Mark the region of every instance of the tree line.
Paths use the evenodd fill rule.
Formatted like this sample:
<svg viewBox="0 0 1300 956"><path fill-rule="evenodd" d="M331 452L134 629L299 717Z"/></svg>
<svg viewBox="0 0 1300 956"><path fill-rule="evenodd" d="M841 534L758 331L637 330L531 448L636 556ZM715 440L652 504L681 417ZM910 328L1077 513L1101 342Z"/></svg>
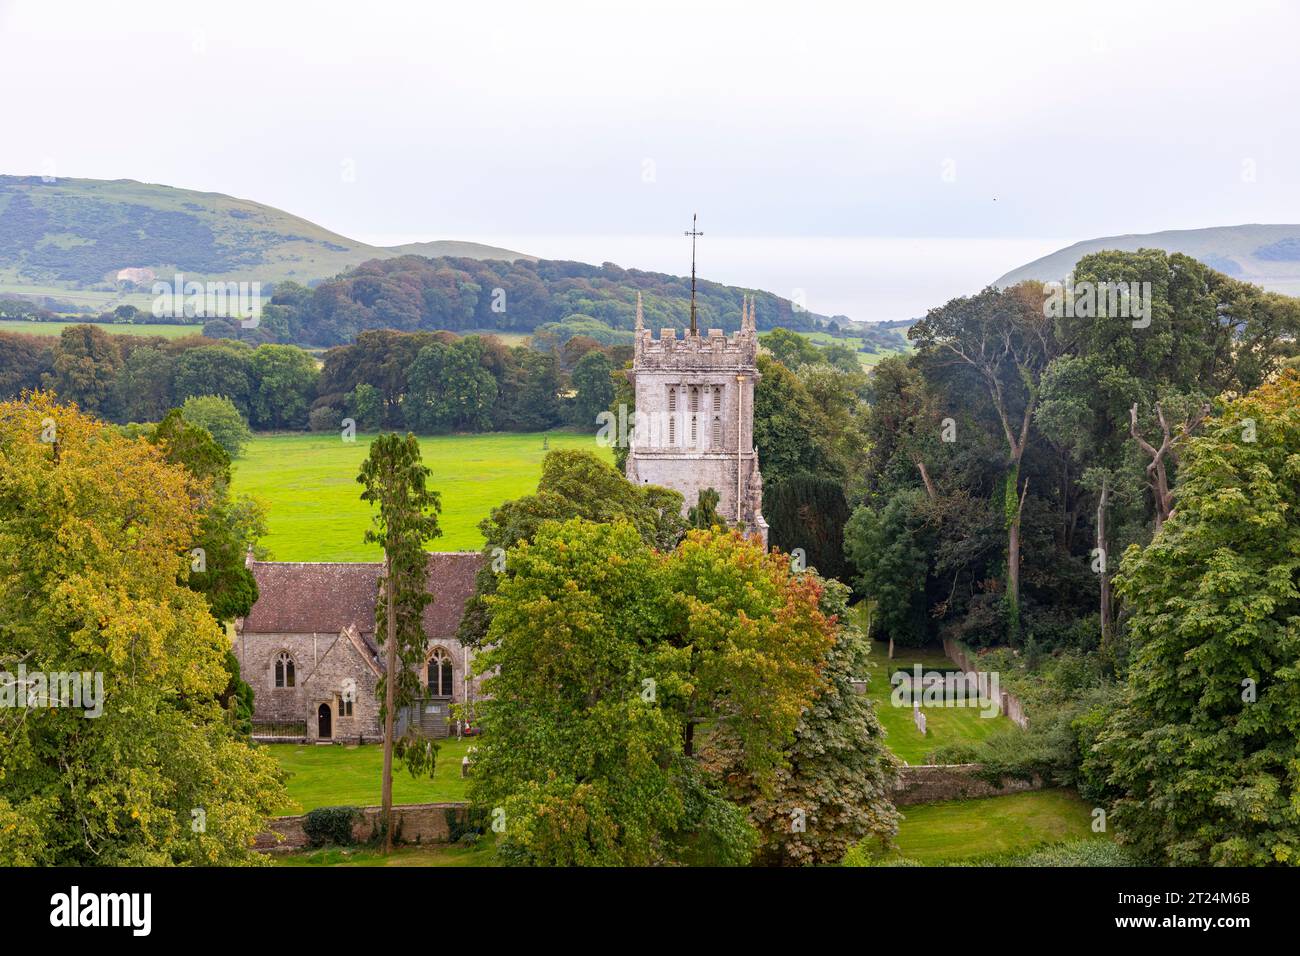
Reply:
<svg viewBox="0 0 1300 956"><path fill-rule="evenodd" d="M1295 354L1300 301L1231 279L1184 255L1145 250L1136 253L1102 252L1083 257L1075 270L1074 283L1151 283L1150 315L1048 315L1051 290L1033 282L959 298L929 312L910 332L917 352L881 362L871 380L866 436L869 450L860 498L844 534L862 593L881 598L880 627L890 638L915 646L948 636L978 645L1035 643L1045 647L1101 648L1117 664L1125 658L1123 615L1110 581L1128 544L1147 545L1172 513L1183 448L1225 396L1245 394L1267 380Z"/></svg>
<svg viewBox="0 0 1300 956"><path fill-rule="evenodd" d="M26 390L47 389L93 414L118 423L159 421L169 409L203 396L225 397L254 430L335 430L350 416L360 429L407 428L422 434L456 431L536 431L573 423L594 430L596 414L607 407L614 390L610 374L630 357L629 346L603 346L586 336L576 336L543 352L525 345L509 347L493 336L458 336L451 332L405 333L382 330L363 333L355 344L331 348L319 362L313 354L293 345L247 343L194 336L170 341L159 337L114 335L92 324L66 327L57 338L0 332L0 397L17 397Z"/></svg>

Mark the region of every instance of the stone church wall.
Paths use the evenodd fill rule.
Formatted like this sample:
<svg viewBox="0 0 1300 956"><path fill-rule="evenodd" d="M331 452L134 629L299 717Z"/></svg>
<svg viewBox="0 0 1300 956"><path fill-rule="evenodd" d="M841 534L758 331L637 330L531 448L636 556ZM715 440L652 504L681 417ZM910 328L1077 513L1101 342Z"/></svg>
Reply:
<svg viewBox="0 0 1300 956"><path fill-rule="evenodd" d="M240 666L241 677L254 689L254 723L305 723L306 740L318 739L318 709L322 703L331 709L331 739L372 741L382 736L376 692L379 677L346 636L324 634L242 633L235 637L232 647ZM464 677L468 654L457 640L430 641L429 648L441 647L453 663L453 703L462 703L465 695ZM274 663L281 652L288 652L295 662L295 687L275 688ZM340 699L350 686L355 689L351 716L340 716ZM479 694L479 678L472 678L470 692L475 699Z"/></svg>

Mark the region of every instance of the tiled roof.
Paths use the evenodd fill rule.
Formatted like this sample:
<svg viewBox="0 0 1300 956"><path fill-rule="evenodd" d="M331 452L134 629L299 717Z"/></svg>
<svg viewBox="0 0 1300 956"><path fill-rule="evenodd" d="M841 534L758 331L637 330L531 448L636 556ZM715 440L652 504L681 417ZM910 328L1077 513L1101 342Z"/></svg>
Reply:
<svg viewBox="0 0 1300 956"><path fill-rule="evenodd" d="M259 589L259 598L243 622L242 633L338 633L351 624L365 637L373 634L376 594L382 564L377 562L349 563L254 562L250 566ZM425 612L424 625L429 638L449 638L456 633L466 600L473 594L475 578L483 558L479 552L441 552L428 554L428 589L435 599Z"/></svg>

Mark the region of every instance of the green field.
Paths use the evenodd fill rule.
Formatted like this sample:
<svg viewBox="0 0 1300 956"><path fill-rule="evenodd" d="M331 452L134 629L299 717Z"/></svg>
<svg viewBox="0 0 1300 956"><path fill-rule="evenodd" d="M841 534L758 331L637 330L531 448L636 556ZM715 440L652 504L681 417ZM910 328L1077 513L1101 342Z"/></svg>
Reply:
<svg viewBox="0 0 1300 956"><path fill-rule="evenodd" d="M900 670L911 672L913 665L919 663L923 669L946 670L955 668L939 648L896 648L894 660L888 659L888 643L872 641L871 668L867 678L867 694L886 733L886 743L895 754L910 764L923 764L931 751L945 744L974 744L996 732L1012 726L1004 716L981 717L983 708L923 706L928 732L923 736L915 726L911 706L893 706L890 676Z"/></svg>
<svg viewBox="0 0 1300 956"><path fill-rule="evenodd" d="M159 336L170 339L180 338L189 335L197 335L202 333L201 325L103 323L80 323L73 321L33 321L0 319L0 332L12 332L37 335L58 336L64 328L79 324L90 324L110 334L117 334L147 336Z"/></svg>
<svg viewBox="0 0 1300 956"><path fill-rule="evenodd" d="M335 433L257 435L235 465L234 490L260 498L268 508L268 534L260 542L276 561L349 561L380 560L380 549L362 540L371 520L371 507L360 500L356 477L372 436L357 435L355 442L345 442ZM483 543L476 525L500 503L535 491L546 449L588 449L612 461L612 449L597 447L594 436L554 430L547 433L498 433L425 437L420 439L424 462L431 470L430 487L441 493L441 536L428 544L431 551L477 550Z"/></svg>
<svg viewBox="0 0 1300 956"><path fill-rule="evenodd" d="M323 806L378 806L381 801L382 746L375 744L362 745L269 744L264 746L290 775L286 785L291 801L274 812L276 816L295 815ZM394 803L399 804L447 802L466 800L466 781L461 775L461 762L473 740L449 738L440 741L433 777L414 778L399 763L394 770Z"/></svg>
<svg viewBox="0 0 1300 956"><path fill-rule="evenodd" d="M901 808L904 816L897 839L897 849L877 858L913 860L928 865L975 860L998 855L1029 851L1037 847L1067 841L1107 837L1091 832L1091 807L1072 790L1052 789L971 800L926 804Z"/></svg>

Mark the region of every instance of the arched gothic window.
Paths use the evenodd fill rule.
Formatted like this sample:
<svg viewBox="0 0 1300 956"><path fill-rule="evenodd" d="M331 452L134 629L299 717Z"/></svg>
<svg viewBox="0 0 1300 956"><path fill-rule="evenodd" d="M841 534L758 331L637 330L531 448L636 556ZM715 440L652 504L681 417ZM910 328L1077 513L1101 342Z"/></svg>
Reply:
<svg viewBox="0 0 1300 956"><path fill-rule="evenodd" d="M433 652L429 659L427 667L427 689L430 696L452 697L453 691L453 666L450 657L443 648L437 647Z"/></svg>
<svg viewBox="0 0 1300 956"><path fill-rule="evenodd" d="M677 393L675 388L670 388L668 395L668 446L675 446L676 442Z"/></svg>
<svg viewBox="0 0 1300 956"><path fill-rule="evenodd" d="M295 684L295 666L292 657L286 652L281 652L276 659L274 666L274 687L279 688L293 688Z"/></svg>

